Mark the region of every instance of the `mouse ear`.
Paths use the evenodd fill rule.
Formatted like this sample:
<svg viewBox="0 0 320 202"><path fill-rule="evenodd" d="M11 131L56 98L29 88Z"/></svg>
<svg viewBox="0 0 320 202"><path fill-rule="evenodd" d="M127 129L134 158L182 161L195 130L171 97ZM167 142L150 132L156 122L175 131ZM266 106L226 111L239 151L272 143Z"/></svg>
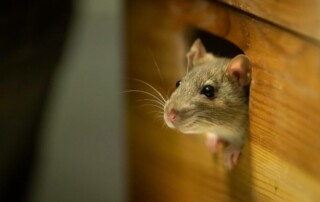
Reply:
<svg viewBox="0 0 320 202"><path fill-rule="evenodd" d="M248 57L242 54L240 54L233 58L228 65L227 69L227 73L226 73L229 80L236 82L240 86L245 86L249 84L251 80L251 65L249 60Z"/></svg>
<svg viewBox="0 0 320 202"><path fill-rule="evenodd" d="M197 39L196 39L186 55L187 61L187 67L188 69L193 67L195 65L201 63L202 60L206 58L212 58L214 57L210 54L208 54L206 49L201 40L199 38Z"/></svg>

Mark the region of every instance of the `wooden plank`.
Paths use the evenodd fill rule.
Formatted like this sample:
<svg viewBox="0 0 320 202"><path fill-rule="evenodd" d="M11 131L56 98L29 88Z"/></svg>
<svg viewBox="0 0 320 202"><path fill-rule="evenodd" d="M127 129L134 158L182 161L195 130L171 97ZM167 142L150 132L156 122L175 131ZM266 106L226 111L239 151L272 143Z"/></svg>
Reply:
<svg viewBox="0 0 320 202"><path fill-rule="evenodd" d="M249 57L253 64L253 77L250 98L250 139L245 148L238 167L232 172L225 171L220 154L212 159L207 150L202 136L186 136L163 127L163 120L155 121L153 113L158 108L139 108L137 100L146 97L131 94L128 98L128 137L131 191L132 201L191 201L320 201L320 173L317 158L320 147L320 121L319 117L320 107L320 47L281 28L237 12L222 5L199 1L145 1L128 2L127 28L128 32L128 76L142 79L153 84L165 94L174 87L175 82L183 75L184 55L187 45L183 39L186 26L192 25L227 39L242 49ZM151 49L161 71L162 79L160 79L151 55L147 52ZM128 89L149 89L130 81Z"/></svg>
<svg viewBox="0 0 320 202"><path fill-rule="evenodd" d="M320 6L320 1L314 0L296 1L298 0L286 0L278 1L268 0L264 1L256 0L252 0L248 1L244 0L217 0L219 1L239 9L273 23L278 25L311 38L316 39L319 44L320 38L320 14L319 10Z"/></svg>

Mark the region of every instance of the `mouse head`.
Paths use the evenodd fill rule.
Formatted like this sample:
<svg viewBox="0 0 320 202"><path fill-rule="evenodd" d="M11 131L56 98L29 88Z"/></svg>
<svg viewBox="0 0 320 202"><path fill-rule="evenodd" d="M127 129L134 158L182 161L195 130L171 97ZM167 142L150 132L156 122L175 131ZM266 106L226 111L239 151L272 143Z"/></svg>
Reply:
<svg viewBox="0 0 320 202"><path fill-rule="evenodd" d="M164 109L164 120L169 127L177 129L184 133L203 133L217 130L217 128L234 128L236 124L241 124L240 122L247 118L248 103L248 99L245 92L245 87L249 85L251 78L251 67L248 58L244 55L239 55L231 59L223 58L219 58L207 52L200 39L197 39L192 46L187 54L187 73L176 85L176 89L166 103Z"/></svg>

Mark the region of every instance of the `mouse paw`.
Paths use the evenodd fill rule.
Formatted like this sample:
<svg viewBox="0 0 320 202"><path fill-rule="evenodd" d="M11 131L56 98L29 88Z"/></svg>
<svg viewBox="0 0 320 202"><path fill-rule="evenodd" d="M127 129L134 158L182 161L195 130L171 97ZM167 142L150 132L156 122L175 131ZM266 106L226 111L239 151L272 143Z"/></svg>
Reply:
<svg viewBox="0 0 320 202"><path fill-rule="evenodd" d="M234 168L238 161L238 159L241 153L241 149L237 147L230 145L225 149L224 155L224 159L226 167L230 170Z"/></svg>
<svg viewBox="0 0 320 202"><path fill-rule="evenodd" d="M210 152L212 153L216 153L218 150L218 146L220 142L220 140L217 135L210 133L211 134L207 134L207 146Z"/></svg>

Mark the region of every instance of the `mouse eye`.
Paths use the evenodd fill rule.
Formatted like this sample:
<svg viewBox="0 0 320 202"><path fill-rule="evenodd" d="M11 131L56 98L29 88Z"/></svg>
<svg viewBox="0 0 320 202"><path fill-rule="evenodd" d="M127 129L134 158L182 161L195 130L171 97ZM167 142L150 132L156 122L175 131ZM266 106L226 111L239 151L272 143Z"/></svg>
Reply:
<svg viewBox="0 0 320 202"><path fill-rule="evenodd" d="M178 82L177 80L176 87L177 88L180 86L181 82L181 80L179 80Z"/></svg>
<svg viewBox="0 0 320 202"><path fill-rule="evenodd" d="M211 98L214 96L214 87L210 85L205 85L202 90L201 93L202 95L203 93L206 97Z"/></svg>

